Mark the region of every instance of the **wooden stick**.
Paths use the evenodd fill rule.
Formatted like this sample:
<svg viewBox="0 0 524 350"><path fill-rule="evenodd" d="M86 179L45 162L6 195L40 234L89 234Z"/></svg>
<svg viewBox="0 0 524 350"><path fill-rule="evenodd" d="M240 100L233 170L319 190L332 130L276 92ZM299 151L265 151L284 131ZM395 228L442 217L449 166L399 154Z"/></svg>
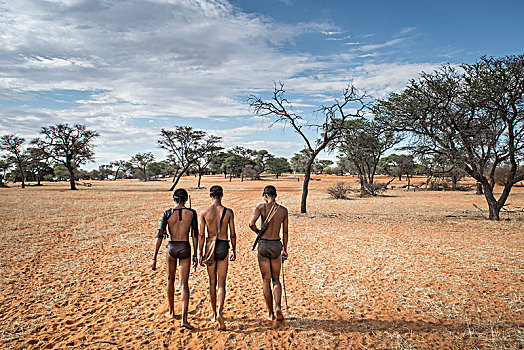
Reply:
<svg viewBox="0 0 524 350"><path fill-rule="evenodd" d="M288 309L287 298L285 284L285 275L284 264L285 260L282 260L282 268L283 286L284 296L286 308L286 310Z"/></svg>

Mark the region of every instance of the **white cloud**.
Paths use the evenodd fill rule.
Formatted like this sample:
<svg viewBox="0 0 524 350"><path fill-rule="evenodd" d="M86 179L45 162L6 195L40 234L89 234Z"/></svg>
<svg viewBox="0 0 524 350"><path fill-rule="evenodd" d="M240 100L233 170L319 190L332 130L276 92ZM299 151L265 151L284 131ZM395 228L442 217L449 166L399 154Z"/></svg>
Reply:
<svg viewBox="0 0 524 350"><path fill-rule="evenodd" d="M297 142L293 141L275 141L257 140L246 142L243 145L246 147L253 149L260 150L264 149L269 151L271 153L282 153L282 150L288 151L289 150L293 151L293 154L299 148L304 146L304 143Z"/></svg>
<svg viewBox="0 0 524 350"><path fill-rule="evenodd" d="M364 51L368 51L375 50L380 48L389 47L396 45L406 40L405 38L396 38L398 39L393 39L381 44L369 44L360 46L359 49Z"/></svg>
<svg viewBox="0 0 524 350"><path fill-rule="evenodd" d="M96 151L105 157L115 154L135 153L137 147L155 149L160 127L174 127L166 117L189 118L204 118L210 121L206 131L223 137L225 146L240 142L256 143L257 135L267 133L271 118L257 117L245 124L246 116L252 113L244 102L249 93L262 94L272 89L272 81L282 80L290 92L303 93L307 96L293 100L295 107L305 110L338 95L352 78L359 88L380 96L397 88L430 64L363 64L357 56L381 48L394 47L406 38L396 38L381 44L361 45L357 42L346 42L352 49L338 54L315 55L303 50L290 50L299 36L312 33L322 33L330 39L345 40L351 36L332 24L312 22L293 25L279 23L268 17L244 13L224 0L133 0L123 1L101 0L19 0L0 2L0 99L25 101L14 107L0 109L0 133L15 132L26 137L37 136L39 127L59 123L81 123L101 132ZM34 92L44 94L57 90L92 91L74 101L74 106L60 109L32 105L29 95ZM241 121L236 124L221 125L240 116ZM412 29L404 28L399 35L408 34ZM272 129L283 127L275 124Z"/></svg>

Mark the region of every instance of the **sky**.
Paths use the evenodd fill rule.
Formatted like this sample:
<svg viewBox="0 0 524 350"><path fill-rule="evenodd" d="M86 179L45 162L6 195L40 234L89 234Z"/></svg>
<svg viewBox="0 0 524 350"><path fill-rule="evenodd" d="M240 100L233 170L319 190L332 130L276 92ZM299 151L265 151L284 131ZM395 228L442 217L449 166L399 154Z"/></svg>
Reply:
<svg viewBox="0 0 524 350"><path fill-rule="evenodd" d="M157 160L166 159L166 153L156 144L162 128L172 129L183 124L222 137L224 148L241 146L259 150L264 149L278 156L290 157L305 145L287 124L272 124L275 118L256 116L245 101L252 94L269 100L275 82L282 82L295 112L311 123L321 118L315 111L321 106L332 104L350 82L373 99L384 98L393 92L400 92L411 79L417 79L422 71L430 72L445 64L473 63L484 55L497 57L524 53L524 0L359 1L347 0L72 0L0 0L0 135L15 133L29 140L38 136L41 127L62 123L83 124L101 134L94 143L95 161L82 167L92 169L114 160L128 159L136 153L153 152ZM334 159L334 154L321 154L320 159Z"/></svg>

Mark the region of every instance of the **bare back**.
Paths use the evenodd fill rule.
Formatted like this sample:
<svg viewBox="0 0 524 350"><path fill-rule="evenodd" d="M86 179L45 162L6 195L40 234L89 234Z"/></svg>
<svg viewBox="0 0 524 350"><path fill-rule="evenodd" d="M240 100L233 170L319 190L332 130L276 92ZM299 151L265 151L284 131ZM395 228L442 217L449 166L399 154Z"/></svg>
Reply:
<svg viewBox="0 0 524 350"><path fill-rule="evenodd" d="M267 228L261 238L268 239L280 239L280 234L281 226L284 226L284 224L287 224L287 220L288 212L286 208L281 205L276 204L279 205ZM271 203L263 203L258 205L255 211L255 216L258 211L260 213L261 223L265 221L270 212L272 205Z"/></svg>
<svg viewBox="0 0 524 350"><path fill-rule="evenodd" d="M212 205L207 208L201 212L201 218L204 224L207 229L207 235L210 237L214 236L220 231L218 239L227 240L228 238L228 231L227 229L232 216L232 211L228 208L222 222L222 225L219 229L220 221L225 206L219 205ZM205 233L204 228L202 228L202 232Z"/></svg>
<svg viewBox="0 0 524 350"><path fill-rule="evenodd" d="M189 241L189 234L191 226L193 222L193 215L196 215L196 212L193 212L187 208L175 210L167 220L167 224L170 237L171 241ZM179 219L181 215L182 220Z"/></svg>

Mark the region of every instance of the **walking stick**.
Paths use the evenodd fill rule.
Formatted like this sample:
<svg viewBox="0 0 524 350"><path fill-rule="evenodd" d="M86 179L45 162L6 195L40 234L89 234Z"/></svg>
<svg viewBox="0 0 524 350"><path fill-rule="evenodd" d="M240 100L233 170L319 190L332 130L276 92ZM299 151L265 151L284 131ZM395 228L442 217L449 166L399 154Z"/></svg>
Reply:
<svg viewBox="0 0 524 350"><path fill-rule="evenodd" d="M287 298L285 284L285 275L284 264L285 260L283 258L282 261L282 269L283 285L284 297L286 306L286 310L288 309Z"/></svg>

